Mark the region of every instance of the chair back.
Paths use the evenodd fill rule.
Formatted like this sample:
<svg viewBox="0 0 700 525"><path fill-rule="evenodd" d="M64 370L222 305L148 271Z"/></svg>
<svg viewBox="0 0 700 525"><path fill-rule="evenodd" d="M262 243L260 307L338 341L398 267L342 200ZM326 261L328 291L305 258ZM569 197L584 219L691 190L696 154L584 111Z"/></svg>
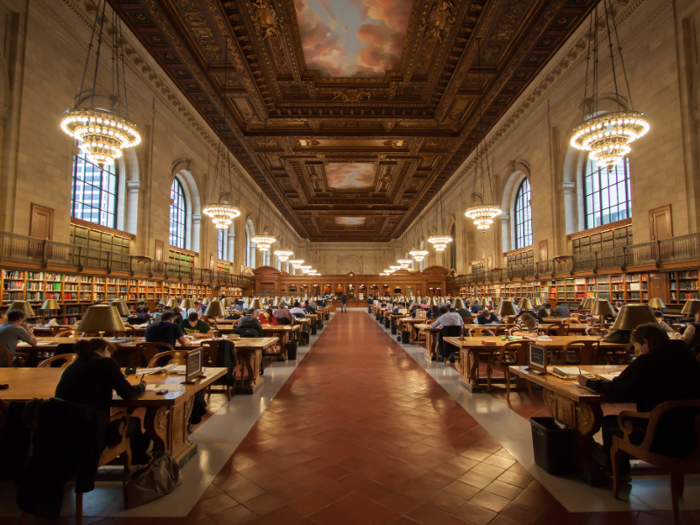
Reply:
<svg viewBox="0 0 700 525"><path fill-rule="evenodd" d="M529 343L522 341L515 341L513 342L508 342L500 349L496 365L497 367L516 366L523 366L527 364L528 357Z"/></svg>
<svg viewBox="0 0 700 525"><path fill-rule="evenodd" d="M563 321L564 324L577 324L579 323L579 319L576 317L568 317L570 318L565 318Z"/></svg>
<svg viewBox="0 0 700 525"><path fill-rule="evenodd" d="M15 367L15 365L13 361L14 356L12 352L7 348L3 345L0 345L0 353L4 354L6 359L7 367L11 368Z"/></svg>
<svg viewBox="0 0 700 525"><path fill-rule="evenodd" d="M493 336L495 335L491 329L487 328L474 327L469 329L469 336L472 337L489 336Z"/></svg>
<svg viewBox="0 0 700 525"><path fill-rule="evenodd" d="M645 438L639 449L656 454L663 454L682 462L685 472L700 472L700 400L666 401L657 406L650 414ZM663 468L667 467L647 458L639 458ZM673 443L672 457L669 451L669 443ZM678 438L684 436L683 440Z"/></svg>
<svg viewBox="0 0 700 525"><path fill-rule="evenodd" d="M244 338L252 338L261 337L265 336L259 333L258 329L251 327L237 327L234 332L234 334L237 334ZM280 324L286 324L281 322L280 322ZM280 321L282 320L277 320ZM285 323L288 324L290 323Z"/></svg>
<svg viewBox="0 0 700 525"><path fill-rule="evenodd" d="M555 323L548 328L548 332L551 337L551 335L560 336L569 336L569 327L562 323Z"/></svg>
<svg viewBox="0 0 700 525"><path fill-rule="evenodd" d="M631 355L634 351L634 347L632 343L630 343L623 350L617 349L611 351L607 353L608 360L608 364L613 365L618 365L629 364Z"/></svg>
<svg viewBox="0 0 700 525"><path fill-rule="evenodd" d="M462 333L462 325L458 326L443 326L440 331L440 338L451 337L461 337Z"/></svg>
<svg viewBox="0 0 700 525"><path fill-rule="evenodd" d="M60 368L65 368L78 359L78 354L72 353L70 354L61 354L53 356L47 359L42 361L38 364L38 368L48 368L52 366L52 363L64 361L60 366Z"/></svg>
<svg viewBox="0 0 700 525"><path fill-rule="evenodd" d="M589 327L585 329L586 335L591 336L598 336L602 335L601 330L597 327Z"/></svg>
<svg viewBox="0 0 700 525"><path fill-rule="evenodd" d="M599 340L585 339L570 342L565 345L562 352L563 363L567 365L588 365L607 364L607 358L601 364L598 360L604 356L599 356L599 348L600 344Z"/></svg>
<svg viewBox="0 0 700 525"><path fill-rule="evenodd" d="M186 365L187 356L190 350L171 350L173 351L162 352L157 354L153 356L148 364L148 367L151 368L158 366L158 362L161 358L170 356L170 358L167 362L168 365L172 364L176 366L182 365Z"/></svg>
<svg viewBox="0 0 700 525"><path fill-rule="evenodd" d="M57 332L54 337L59 338L69 338L74 337L75 331L73 330L62 330L58 332Z"/></svg>
<svg viewBox="0 0 700 525"><path fill-rule="evenodd" d="M218 356L224 341L220 340L210 340L202 342L202 350L205 358L203 363L207 366L212 367L216 367L219 360ZM237 364L237 357L236 362Z"/></svg>
<svg viewBox="0 0 700 525"><path fill-rule="evenodd" d="M167 352L175 351L174 347L167 343L143 342L141 343L137 343L136 348L138 354L142 356L142 361L149 363L151 363L156 355ZM164 348L166 352L162 352Z"/></svg>

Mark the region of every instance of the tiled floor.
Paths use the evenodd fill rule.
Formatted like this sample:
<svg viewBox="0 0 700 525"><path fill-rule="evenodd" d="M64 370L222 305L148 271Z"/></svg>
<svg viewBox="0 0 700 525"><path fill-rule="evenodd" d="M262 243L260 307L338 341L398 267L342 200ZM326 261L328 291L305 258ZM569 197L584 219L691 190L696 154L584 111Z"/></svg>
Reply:
<svg viewBox="0 0 700 525"><path fill-rule="evenodd" d="M299 524L333 525L358 524L435 525L482 524L505 525L649 524L660 525L670 523L670 512L644 511L605 513L570 513L469 414L414 358L403 350L366 312L357 310L335 315L309 353L288 379L186 518L148 518L148 523L175 525ZM140 525L144 518L107 518L100 521L106 525ZM685 524L700 524L700 514L690 510L683 515Z"/></svg>

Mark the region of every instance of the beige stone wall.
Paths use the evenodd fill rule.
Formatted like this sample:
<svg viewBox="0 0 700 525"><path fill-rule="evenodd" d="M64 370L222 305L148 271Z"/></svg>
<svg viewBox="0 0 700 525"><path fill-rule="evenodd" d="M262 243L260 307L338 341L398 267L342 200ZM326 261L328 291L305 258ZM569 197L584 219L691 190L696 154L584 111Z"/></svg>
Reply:
<svg viewBox="0 0 700 525"><path fill-rule="evenodd" d="M310 243L302 240L278 214L260 213L260 191L238 163L233 200L243 213L228 234L236 270L244 263L245 224L253 234L267 228L281 240L274 248L290 248L324 274L359 272L376 275L414 247L428 246L427 237L438 230L455 233L451 247L442 255L432 249L423 266L442 265L468 274L470 262L491 258L494 267L506 266L502 253L513 248L513 203L518 184L526 177L531 181L535 255L539 241L548 241L549 257L571 252L565 236L583 229L583 157L568 145L571 129L581 121L587 26L585 22L487 136L496 203L502 204L505 217L485 232L477 232L462 214L472 201L473 155L446 184L443 220L437 225L434 201L400 238L390 243ZM58 128L62 112L73 105L79 86L93 15L86 12L84 0L0 0L0 145L0 230L28 235L31 202L55 209L54 240L68 242L71 168L76 146ZM635 244L649 240L649 210L671 203L675 236L698 232L700 188L698 123L700 119L700 2L681 0L618 0L618 22L635 108L648 113L653 130L635 145L630 160ZM197 266L208 266L210 254L216 254L216 231L206 217L198 218L202 208L212 197L210 161L216 154L215 135L139 43L125 28L130 47L127 62L129 114L140 126L143 143L120 162L119 228L138 235L132 252L153 255L155 240L167 241L170 184L176 175L186 184L190 200L190 248L201 253ZM602 110L615 109L609 59L601 59ZM105 94L110 80L108 50L98 76L100 94ZM263 264L258 251L253 266ZM107 104L105 96L98 96L99 105Z"/></svg>

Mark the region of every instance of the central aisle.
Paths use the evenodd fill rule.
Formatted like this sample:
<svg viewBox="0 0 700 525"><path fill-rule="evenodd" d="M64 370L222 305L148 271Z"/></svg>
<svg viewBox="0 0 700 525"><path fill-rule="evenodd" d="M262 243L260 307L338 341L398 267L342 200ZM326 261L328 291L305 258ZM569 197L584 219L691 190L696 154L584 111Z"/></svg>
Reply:
<svg viewBox="0 0 700 525"><path fill-rule="evenodd" d="M219 525L255 522L275 524L316 523L321 525L410 523L435 524L443 523L510 524L559 523L568 513L458 404L362 310L336 314L310 352L294 372L198 503L187 521L210 518Z"/></svg>

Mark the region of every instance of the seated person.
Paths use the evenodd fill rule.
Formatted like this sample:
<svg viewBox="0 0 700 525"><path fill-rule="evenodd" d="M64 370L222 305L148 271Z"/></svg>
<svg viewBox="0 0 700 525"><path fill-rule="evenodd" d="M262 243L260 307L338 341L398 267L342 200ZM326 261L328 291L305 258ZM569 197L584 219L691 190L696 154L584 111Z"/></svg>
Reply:
<svg viewBox="0 0 700 525"><path fill-rule="evenodd" d="M293 324L292 315L289 311L284 308L284 304L280 303L277 307L277 309L273 310L273 316L278 320L278 324L285 325L289 325ZM294 303L299 307L298 306L298 302Z"/></svg>
<svg viewBox="0 0 700 525"><path fill-rule="evenodd" d="M303 308L304 311L311 314L315 314L316 312L316 308L311 306L311 304L308 300Z"/></svg>
<svg viewBox="0 0 700 525"><path fill-rule="evenodd" d="M446 306L439 307L440 316L432 323L431 328L435 328L447 326L463 326L464 324L462 317L458 313L454 312L450 312Z"/></svg>
<svg viewBox="0 0 700 525"><path fill-rule="evenodd" d="M392 311L392 314L399 314L399 310L405 308L405 304L403 303L396 303Z"/></svg>
<svg viewBox="0 0 700 525"><path fill-rule="evenodd" d="M663 319L663 314L662 312L658 310L654 312L654 315L656 319L659 324L659 326L663 331L668 333L672 335L676 333ZM686 343L688 342L687 340Z"/></svg>
<svg viewBox="0 0 700 525"><path fill-rule="evenodd" d="M174 347L178 343L183 346L187 344L187 340L184 336L181 326L174 321L174 316L172 311L166 311L161 316L159 322L149 325L145 332L145 338L146 342L163 343L169 344ZM167 347L163 347L164 351L167 351Z"/></svg>
<svg viewBox="0 0 700 525"><path fill-rule="evenodd" d="M682 338L688 345L695 355L700 355L700 312L695 314L695 322L688 324L683 334Z"/></svg>
<svg viewBox="0 0 700 525"><path fill-rule="evenodd" d="M524 315L524 314L528 314L535 318L538 322L539 323L544 323L543 319L539 316L539 313L534 311L535 310L519 310L521 311L517 314L516 318L518 318Z"/></svg>
<svg viewBox="0 0 700 525"><path fill-rule="evenodd" d="M101 416L109 420L112 400L114 390L121 399L133 399L145 391L146 383L142 381L135 385L130 384L124 376L117 362L110 357L105 356L105 351L109 344L102 339L78 340L75 346L78 359L66 367L56 388L55 396L66 401L90 406L96 409ZM126 434L130 438L134 463L146 463L149 459L145 454L151 442L141 433L141 420L136 417L130 417ZM106 436L105 444L109 442L109 436Z"/></svg>
<svg viewBox="0 0 700 525"><path fill-rule="evenodd" d="M307 307L311 308L313 311L314 314L317 309L318 309L318 306L316 302L312 299L307 302Z"/></svg>
<svg viewBox="0 0 700 525"><path fill-rule="evenodd" d="M530 313L526 312L519 316L515 324L515 330L513 335L532 335L536 336L538 332L538 320Z"/></svg>
<svg viewBox="0 0 700 525"><path fill-rule="evenodd" d="M37 346L38 342L26 322L26 315L23 311L17 310L13 310L7 313L7 322L0 326L0 344L6 348L11 352L16 352L16 348L19 341L23 341L28 343L33 346ZM4 352L0 352L0 367L8 367L10 364L6 362L6 357Z"/></svg>
<svg viewBox="0 0 700 525"><path fill-rule="evenodd" d="M464 319L470 319L472 318L472 314L468 307L464 307L466 308L461 308L455 311Z"/></svg>
<svg viewBox="0 0 700 525"><path fill-rule="evenodd" d="M477 317L477 324L500 324L499 320L495 313L485 307Z"/></svg>
<svg viewBox="0 0 700 525"><path fill-rule="evenodd" d="M299 302L295 301L292 308L288 312L298 318L305 318L305 316L306 312L300 306Z"/></svg>
<svg viewBox="0 0 700 525"><path fill-rule="evenodd" d="M484 307L480 304L478 302L474 302L470 308L470 309L472 313L477 313L477 314L482 311L485 307Z"/></svg>
<svg viewBox="0 0 700 525"><path fill-rule="evenodd" d="M277 319L272 315L272 309L268 308L263 312L258 315L258 318L261 324L278 325Z"/></svg>
<svg viewBox="0 0 700 525"><path fill-rule="evenodd" d="M553 317L561 317L563 318L571 316L571 311L565 303L557 303L557 307L552 310L551 315Z"/></svg>
<svg viewBox="0 0 700 525"><path fill-rule="evenodd" d="M186 320L183 320L181 324L182 331L187 335L191 335L197 338L207 337L211 337L212 331L210 327L207 323L200 319L197 313L194 309L191 309Z"/></svg>
<svg viewBox="0 0 700 525"><path fill-rule="evenodd" d="M591 379L579 375L578 383L606 395L609 403L623 403L636 402L638 413L648 413L665 401L700 399L700 362L694 356L684 341L669 339L667 334L655 323L647 323L636 328L630 336L637 358L617 377L610 381L602 379ZM612 435L622 436L616 415L604 416L602 425L604 446L603 451L596 460L604 466L609 466ZM687 440L673 433L673 442L654 442L659 453L672 455L677 454L688 445ZM631 437L632 442L643 440L646 420L639 420ZM622 475L629 475L629 459L625 459L620 466ZM689 445L694 448L695 442Z"/></svg>
<svg viewBox="0 0 700 525"><path fill-rule="evenodd" d="M171 311L173 315L173 322L177 323L178 325L182 323L183 319L182 313L180 309L177 307L173 307Z"/></svg>
<svg viewBox="0 0 700 525"><path fill-rule="evenodd" d="M151 318L150 309L150 307L146 305L143 306L136 310L138 312L136 317L140 322L142 324L150 322Z"/></svg>
<svg viewBox="0 0 700 525"><path fill-rule="evenodd" d="M255 309L251 308L247 310L246 315L239 320L234 333L244 336L264 337L262 326L259 320L255 315Z"/></svg>
<svg viewBox="0 0 700 525"><path fill-rule="evenodd" d="M537 312L539 318L542 319L550 316L551 308L552 308L550 303L545 303L543 307Z"/></svg>

